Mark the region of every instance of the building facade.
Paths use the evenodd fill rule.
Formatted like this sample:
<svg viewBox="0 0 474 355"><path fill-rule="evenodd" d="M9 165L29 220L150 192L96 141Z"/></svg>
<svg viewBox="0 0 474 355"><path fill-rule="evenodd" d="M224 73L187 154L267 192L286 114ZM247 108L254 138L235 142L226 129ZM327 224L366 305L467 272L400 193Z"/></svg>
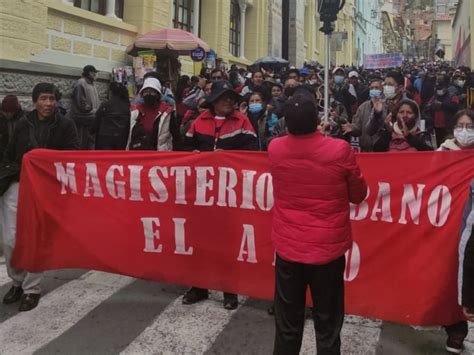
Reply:
<svg viewBox="0 0 474 355"><path fill-rule="evenodd" d="M383 0L357 0L355 3L355 24L354 45L355 51L354 58L356 65L362 65L364 61L364 55L383 53L382 38L382 13L379 8L383 5Z"/></svg>
<svg viewBox="0 0 474 355"><path fill-rule="evenodd" d="M464 65L473 68L474 66L474 48L471 43L472 39L472 29L474 29L474 4L469 0L459 0L456 12L452 22L452 33L453 55L453 60L456 66Z"/></svg>
<svg viewBox="0 0 474 355"><path fill-rule="evenodd" d="M217 54L218 59L227 66L252 64L259 57L270 55L287 58L291 64L300 67L306 62L316 61L324 63L324 35L318 30L321 26L316 1L308 0L2 0L0 10L1 25L0 30L0 99L7 94L17 94L23 102L28 101L33 87L38 81L51 81L56 83L67 98L76 79L80 76L82 67L92 63L99 71L99 85L101 96L105 97L111 70L131 63L131 59L126 53L126 48L133 43L136 37L155 29L174 27L192 32L207 42ZM333 64L351 64L357 62L355 46L355 0L348 0L343 10L339 14L331 42ZM193 74L199 72L200 64L196 65L186 55L180 57L182 73Z"/></svg>

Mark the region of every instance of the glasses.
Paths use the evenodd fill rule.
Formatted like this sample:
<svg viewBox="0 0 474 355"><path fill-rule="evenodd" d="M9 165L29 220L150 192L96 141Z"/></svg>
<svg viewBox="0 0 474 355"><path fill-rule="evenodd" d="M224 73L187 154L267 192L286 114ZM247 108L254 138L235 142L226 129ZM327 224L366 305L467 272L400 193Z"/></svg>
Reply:
<svg viewBox="0 0 474 355"><path fill-rule="evenodd" d="M220 76L214 76L213 75L212 80L220 80L223 78Z"/></svg>
<svg viewBox="0 0 474 355"><path fill-rule="evenodd" d="M453 127L456 129L462 129L467 128L465 129L469 132L474 132L474 125L472 124L457 124Z"/></svg>

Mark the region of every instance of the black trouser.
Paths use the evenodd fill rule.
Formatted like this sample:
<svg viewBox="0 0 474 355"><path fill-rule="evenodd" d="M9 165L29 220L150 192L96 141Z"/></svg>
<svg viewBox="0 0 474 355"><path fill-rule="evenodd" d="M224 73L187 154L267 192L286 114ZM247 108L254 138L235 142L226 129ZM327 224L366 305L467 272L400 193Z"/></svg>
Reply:
<svg viewBox="0 0 474 355"><path fill-rule="evenodd" d="M340 333L344 319L344 283L343 276L345 265L345 257L343 256L325 265L312 265L285 261L277 255L275 271L276 278L275 293L275 313L276 331L274 347L274 354L299 354L304 330L306 291L308 284L310 288L313 304L313 315L318 355L331 354L340 354Z"/></svg>
<svg viewBox="0 0 474 355"><path fill-rule="evenodd" d="M444 327L448 336L449 337L454 339L455 340L462 341L467 337L468 333L468 325L467 321L461 321L459 322L451 325L445 326Z"/></svg>

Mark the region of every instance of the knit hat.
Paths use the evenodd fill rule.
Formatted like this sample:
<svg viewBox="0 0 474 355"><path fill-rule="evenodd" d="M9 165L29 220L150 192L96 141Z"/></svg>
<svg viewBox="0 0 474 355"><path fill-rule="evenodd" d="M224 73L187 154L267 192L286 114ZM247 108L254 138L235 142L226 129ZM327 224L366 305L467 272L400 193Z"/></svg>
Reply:
<svg viewBox="0 0 474 355"><path fill-rule="evenodd" d="M1 106L2 111L7 112L15 113L21 110L21 106L19 103L18 98L14 95L6 95L2 101Z"/></svg>

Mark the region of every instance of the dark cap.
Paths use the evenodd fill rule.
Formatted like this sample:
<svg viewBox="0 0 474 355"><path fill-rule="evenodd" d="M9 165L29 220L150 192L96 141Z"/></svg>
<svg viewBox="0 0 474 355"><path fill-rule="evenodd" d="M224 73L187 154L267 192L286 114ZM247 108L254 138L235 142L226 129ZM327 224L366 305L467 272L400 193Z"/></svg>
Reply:
<svg viewBox="0 0 474 355"><path fill-rule="evenodd" d="M299 135L314 133L317 129L317 126L319 122L318 113L315 102L307 97L303 96L294 96L285 103L283 111L288 130L290 134Z"/></svg>
<svg viewBox="0 0 474 355"><path fill-rule="evenodd" d="M83 73L96 73L98 72L94 66L92 65L86 65L83 69Z"/></svg>
<svg viewBox="0 0 474 355"><path fill-rule="evenodd" d="M6 95L2 101L1 106L2 111L7 112L15 113L16 112L21 111L21 107L17 97L14 95Z"/></svg>
<svg viewBox="0 0 474 355"><path fill-rule="evenodd" d="M213 103L222 96L227 93L228 93L237 101L241 100L241 96L234 91L232 86L229 81L223 80L220 80L213 82L210 95L208 96L206 100L206 104L209 105Z"/></svg>

